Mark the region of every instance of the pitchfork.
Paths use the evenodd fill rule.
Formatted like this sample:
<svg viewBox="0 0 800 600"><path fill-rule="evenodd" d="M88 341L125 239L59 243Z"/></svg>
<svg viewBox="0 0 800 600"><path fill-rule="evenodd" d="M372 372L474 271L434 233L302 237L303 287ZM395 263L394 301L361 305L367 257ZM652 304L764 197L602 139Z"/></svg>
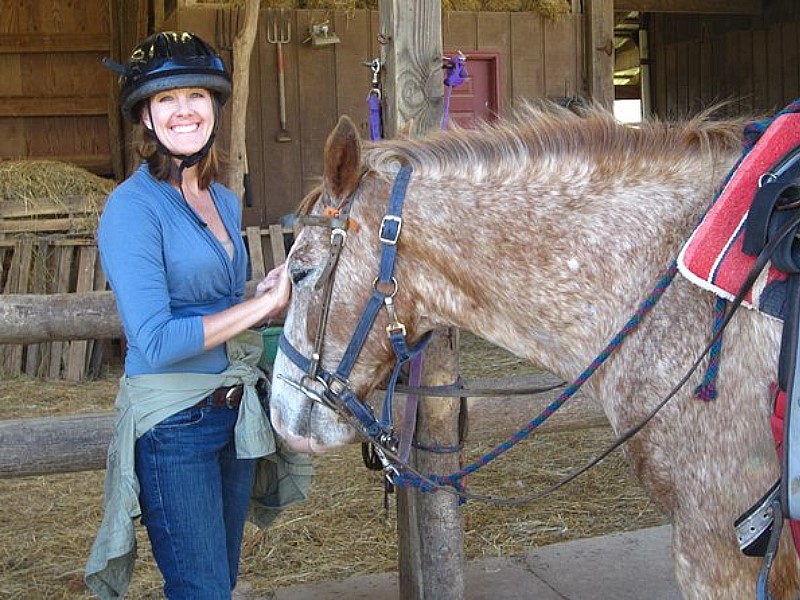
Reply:
<svg viewBox="0 0 800 600"><path fill-rule="evenodd" d="M276 50L279 93L280 121L280 130L276 136L277 142L287 142L292 141L287 129L285 88L283 45L289 43L291 39L291 15L283 8L276 9L270 9L268 13L267 39L269 43L276 44Z"/></svg>

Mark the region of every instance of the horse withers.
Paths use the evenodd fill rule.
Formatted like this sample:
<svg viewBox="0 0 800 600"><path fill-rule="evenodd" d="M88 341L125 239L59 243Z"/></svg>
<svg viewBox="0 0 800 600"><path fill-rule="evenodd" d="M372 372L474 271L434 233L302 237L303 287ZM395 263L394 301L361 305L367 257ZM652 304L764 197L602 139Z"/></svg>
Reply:
<svg viewBox="0 0 800 600"><path fill-rule="evenodd" d="M425 138L392 140L362 146L355 125L344 117L327 140L322 188L308 200L308 212L321 218L343 209L349 222L337 235L346 240L333 261L331 229L307 225L299 234L287 260L294 292L284 331L289 346L328 373L335 373L364 309L374 294L390 194L401 165L413 169L405 194L393 273L392 307L411 345L437 326L464 328L569 381L583 370L636 309L678 253L741 152L742 119L712 120L707 114L681 123L648 122L635 127L622 125L602 109L590 108L580 114L548 106L522 108L514 118L475 130L442 131ZM624 447L634 474L673 525L673 554L677 581L685 598L724 599L753 597L761 560L740 553L733 525L778 478L779 466L769 424L771 409L770 383L775 380L781 323L752 310L737 311L726 331L714 402L699 401L693 394L700 372ZM582 389L600 402L617 434L637 424L681 378L711 338L714 296L678 276L649 316ZM319 381L283 349L276 358L270 416L278 433L298 451L321 452L359 439L347 418L321 401ZM363 399L389 375L396 357L386 331L393 314L380 309L343 385ZM795 598L800 588L800 566L786 530L769 581L774 598Z"/></svg>

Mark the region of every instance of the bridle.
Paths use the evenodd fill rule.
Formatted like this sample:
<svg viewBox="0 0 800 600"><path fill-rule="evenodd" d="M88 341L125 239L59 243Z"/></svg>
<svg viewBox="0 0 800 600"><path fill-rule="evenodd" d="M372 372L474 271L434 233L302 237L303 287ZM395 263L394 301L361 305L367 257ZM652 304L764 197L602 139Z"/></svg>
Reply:
<svg viewBox="0 0 800 600"><path fill-rule="evenodd" d="M331 240L328 261L316 285L316 289L322 288L322 306L311 356L307 357L295 348L283 333L280 338L278 347L288 359L305 373L299 383L279 374L278 378L313 401L320 403L338 413L354 418L358 429L370 439L385 469L394 469L385 451L394 455L399 445L392 424L393 395L401 368L424 349L430 337L426 335L410 348L408 344L406 327L397 317L393 301L399 286L394 274L398 242L402 228L402 210L412 170L408 165L399 169L394 181L387 210L380 224L379 237L381 256L378 275L373 282L372 291L340 362L333 372L321 368L321 357L331 304L332 293L338 262L347 237L349 207L343 208L343 203L329 211L333 216L315 216L301 220L306 225L328 226L331 230ZM376 417L371 406L357 397L350 386L349 377L379 313L384 308L390 321L385 330L395 354L395 363L387 386L380 420ZM323 203L329 206L333 203L323 194Z"/></svg>

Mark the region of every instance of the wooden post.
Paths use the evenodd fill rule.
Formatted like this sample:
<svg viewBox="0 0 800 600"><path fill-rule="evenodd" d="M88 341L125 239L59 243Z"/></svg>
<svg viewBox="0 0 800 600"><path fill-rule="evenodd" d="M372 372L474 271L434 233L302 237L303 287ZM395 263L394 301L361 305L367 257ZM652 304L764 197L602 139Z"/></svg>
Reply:
<svg viewBox="0 0 800 600"><path fill-rule="evenodd" d="M249 170L247 161L246 140L246 121L249 87L250 60L255 41L259 16L260 0L245 0L244 25L241 31L237 33L233 43L234 72L232 76L233 90L231 100L231 133L229 153L231 166L228 174L227 185L237 196L243 205L245 187L244 178Z"/></svg>
<svg viewBox="0 0 800 600"><path fill-rule="evenodd" d="M384 114L384 134L389 138L401 130L409 130L412 135L438 129L443 116L444 98L442 63L441 4L433 0L379 0L380 30L387 42L382 46ZM463 517L456 497L445 492L422 493L415 489L399 490L397 496L398 508L400 597L406 600L455 600L464 598L464 564ZM415 439L426 447L453 447L459 445L459 399L423 398L420 403ZM423 385L451 384L457 377L457 329L436 331L426 352L422 379ZM443 454L417 449L412 453L411 464L424 473L446 474L459 470L459 453Z"/></svg>
<svg viewBox="0 0 800 600"><path fill-rule="evenodd" d="M434 130L440 127L444 106L444 91L442 65L441 3L433 0L379 0L380 31L389 40L382 46L384 111L384 131L386 137L391 137L410 126L412 135Z"/></svg>
<svg viewBox="0 0 800 600"><path fill-rule="evenodd" d="M613 76L614 72L614 0L586 0L585 4L586 18L585 29L586 45L586 66L588 73L587 79L592 100L609 109L613 110L614 94Z"/></svg>

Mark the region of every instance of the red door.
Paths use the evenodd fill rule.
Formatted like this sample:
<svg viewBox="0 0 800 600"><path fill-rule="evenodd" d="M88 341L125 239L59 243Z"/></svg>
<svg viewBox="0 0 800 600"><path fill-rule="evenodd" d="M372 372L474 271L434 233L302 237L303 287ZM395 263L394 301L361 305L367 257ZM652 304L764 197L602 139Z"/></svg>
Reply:
<svg viewBox="0 0 800 600"><path fill-rule="evenodd" d="M479 52L465 52L467 59L465 64L467 76L464 82L459 86L445 89L445 94L450 93L448 120L466 128L474 127L478 121L489 121L499 118L500 112L500 78L499 55L495 53ZM455 56L456 52L447 54L447 56Z"/></svg>

